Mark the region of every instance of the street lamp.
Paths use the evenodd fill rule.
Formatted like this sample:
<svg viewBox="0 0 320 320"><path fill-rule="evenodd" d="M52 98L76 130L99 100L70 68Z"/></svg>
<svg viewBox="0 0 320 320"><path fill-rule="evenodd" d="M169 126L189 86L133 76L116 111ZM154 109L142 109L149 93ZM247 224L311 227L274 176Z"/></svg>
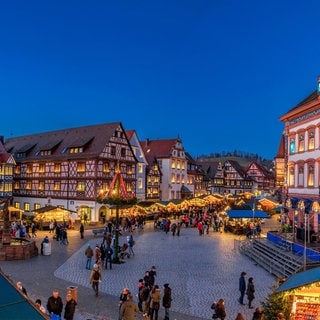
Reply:
<svg viewBox="0 0 320 320"><path fill-rule="evenodd" d="M303 262L303 268L304 272L306 270L307 260L307 227L306 229L307 223L307 214L308 213L304 212L304 245Z"/></svg>

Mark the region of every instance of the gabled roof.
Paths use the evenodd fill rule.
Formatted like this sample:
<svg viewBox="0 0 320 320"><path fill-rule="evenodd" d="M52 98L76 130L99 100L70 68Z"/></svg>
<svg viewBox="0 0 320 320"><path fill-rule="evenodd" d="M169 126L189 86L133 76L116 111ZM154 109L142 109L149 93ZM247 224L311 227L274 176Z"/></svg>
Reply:
<svg viewBox="0 0 320 320"><path fill-rule="evenodd" d="M25 159L29 161L34 160L44 159L48 157L55 160L64 159L66 156L66 151L70 148L85 147L82 153L68 153L68 158L79 158L98 157L102 152L113 136L116 130L119 128L124 132L121 122L115 122L104 124L87 126L54 131L9 138L4 143L5 148L11 152L14 156L20 153L29 151ZM40 151L47 150L45 149L51 147L51 155L40 155ZM22 162L22 158L18 159Z"/></svg>
<svg viewBox="0 0 320 320"><path fill-rule="evenodd" d="M140 143L145 155L149 158L151 156L152 160L154 158L171 158L171 153L173 149L174 149L177 142L177 141L182 142L177 138L175 139L154 140L150 140L140 141Z"/></svg>
<svg viewBox="0 0 320 320"><path fill-rule="evenodd" d="M266 177L272 178L273 177L271 172L269 172L266 168L262 166L258 163L254 161L252 162L248 165L248 166L246 170L248 173L248 170L252 167L250 166L255 165L260 172Z"/></svg>
<svg viewBox="0 0 320 320"><path fill-rule="evenodd" d="M231 165L237 172L242 178L251 179L251 177L247 176L247 175L243 167L241 166L240 165L237 161L233 160L228 160L225 162L229 162Z"/></svg>

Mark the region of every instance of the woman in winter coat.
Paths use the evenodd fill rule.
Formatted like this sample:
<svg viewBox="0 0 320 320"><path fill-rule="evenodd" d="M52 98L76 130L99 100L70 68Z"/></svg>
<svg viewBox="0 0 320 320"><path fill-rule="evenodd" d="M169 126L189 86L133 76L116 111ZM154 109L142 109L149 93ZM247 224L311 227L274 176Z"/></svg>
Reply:
<svg viewBox="0 0 320 320"><path fill-rule="evenodd" d="M150 293L150 301L149 312L150 320L153 320L153 316L154 316L154 320L158 320L158 313L160 306L161 297L161 293L158 285L154 285Z"/></svg>
<svg viewBox="0 0 320 320"><path fill-rule="evenodd" d="M253 301L255 297L254 295L255 289L253 281L253 279L251 276L248 280L247 291L247 295L249 303L249 308L252 309L253 309L252 302Z"/></svg>
<svg viewBox="0 0 320 320"><path fill-rule="evenodd" d="M224 299L221 299L216 303L215 308L215 314L217 319L219 319L224 320L226 316L225 306L224 301Z"/></svg>
<svg viewBox="0 0 320 320"><path fill-rule="evenodd" d="M73 320L74 318L75 310L77 303L73 298L71 294L67 294L66 299L67 303L66 301L64 316L64 319L67 320Z"/></svg>

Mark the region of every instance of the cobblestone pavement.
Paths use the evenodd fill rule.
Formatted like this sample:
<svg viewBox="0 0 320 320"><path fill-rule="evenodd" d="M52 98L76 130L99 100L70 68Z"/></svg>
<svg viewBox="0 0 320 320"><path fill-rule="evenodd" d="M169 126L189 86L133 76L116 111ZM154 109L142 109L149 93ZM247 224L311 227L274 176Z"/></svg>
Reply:
<svg viewBox="0 0 320 320"><path fill-rule="evenodd" d="M136 295L138 279L142 278L146 270L150 270L152 264L157 267L157 277L156 282L162 290L164 283L169 283L172 289L173 301L170 311L170 319L183 320L191 320L211 319L212 311L210 307L213 301L224 297L227 314L226 320L235 318L238 312L242 312L246 319L252 319L253 310L245 306L240 306L237 300L239 296L238 281L241 272L246 271L247 277L254 277L256 296L253 306L258 307L268 294L276 279L266 271L258 266L251 260L237 251L235 241L240 237L225 233L215 233L210 230L209 235L199 236L197 230L193 228L182 228L180 237L173 237L170 233L166 234L162 231L153 231L153 226L147 225L144 231L134 231L135 248L135 256L125 259L125 263L113 266L113 270L103 270L103 279L100 285L100 294L97 298L89 284L89 277L90 271L85 269L86 259L83 252L89 243L93 246L102 242L101 236L93 237L91 230L85 230L85 239L81 239L77 230L68 231L69 245L64 245L52 239L52 254L48 256L40 256L24 261L7 261L1 262L1 270L10 277L13 282L21 281L26 288L31 300L41 299L45 305L54 288L58 289L64 301L67 287L72 286L77 287L78 295L78 303L75 320L93 319L98 320L118 320L118 299L123 288L128 287ZM39 232L36 240L40 249L40 243L47 232ZM164 313L163 307L159 312L159 319L163 319ZM120 245L126 240L124 234L120 239ZM141 313L136 319L144 319ZM265 230L274 226L265 225ZM278 222L273 222L276 228Z"/></svg>

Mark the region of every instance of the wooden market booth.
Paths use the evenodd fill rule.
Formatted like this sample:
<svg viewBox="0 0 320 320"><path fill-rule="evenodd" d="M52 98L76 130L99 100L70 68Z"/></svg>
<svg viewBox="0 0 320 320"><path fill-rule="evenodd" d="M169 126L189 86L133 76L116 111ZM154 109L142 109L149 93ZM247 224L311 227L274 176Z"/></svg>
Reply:
<svg viewBox="0 0 320 320"><path fill-rule="evenodd" d="M308 270L297 273L288 278L274 293L283 294L288 300L291 309L290 320L320 320L320 267L316 267Z"/></svg>

